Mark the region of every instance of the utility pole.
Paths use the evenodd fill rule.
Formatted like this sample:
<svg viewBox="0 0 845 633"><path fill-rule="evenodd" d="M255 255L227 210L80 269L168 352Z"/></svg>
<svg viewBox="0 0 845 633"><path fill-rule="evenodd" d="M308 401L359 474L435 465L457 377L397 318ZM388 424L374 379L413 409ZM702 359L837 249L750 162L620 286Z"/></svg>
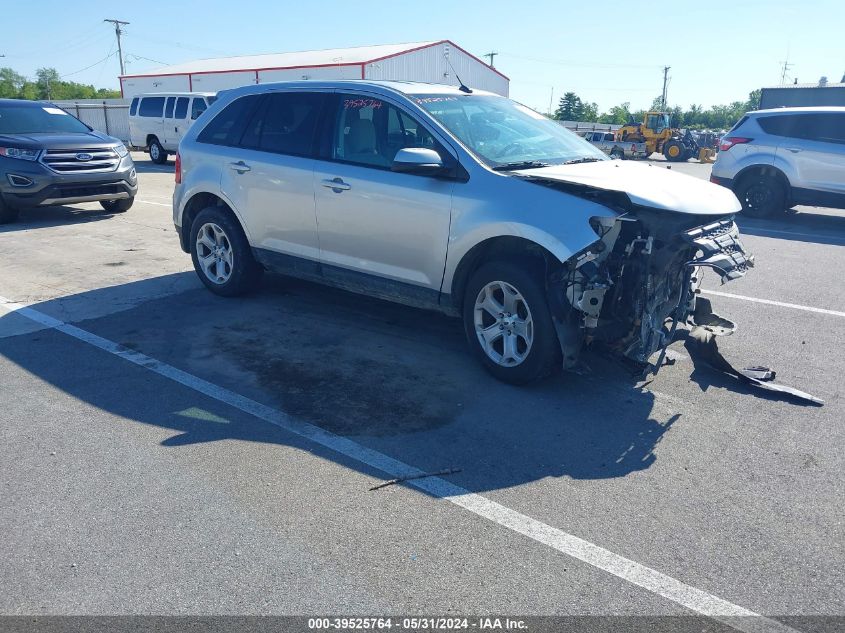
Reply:
<svg viewBox="0 0 845 633"><path fill-rule="evenodd" d="M483 55L484 57L488 57L490 61L489 65L492 69L494 66L494 57L500 53L494 51L490 52Z"/></svg>
<svg viewBox="0 0 845 633"><path fill-rule="evenodd" d="M112 19L104 19L104 22L110 22L114 24L117 41L118 50L119 58L120 63L121 75L125 75L125 70L121 44L121 37L122 31L120 27L122 25L126 25L130 24L129 22Z"/></svg>
<svg viewBox="0 0 845 633"><path fill-rule="evenodd" d="M668 73L671 67L667 66L663 70L664 77L663 78L663 85L661 101L661 109L665 111L666 107L667 99Z"/></svg>
<svg viewBox="0 0 845 633"><path fill-rule="evenodd" d="M792 68L792 64L788 64L788 59L782 62L782 71L780 85L784 85L786 80L787 72Z"/></svg>

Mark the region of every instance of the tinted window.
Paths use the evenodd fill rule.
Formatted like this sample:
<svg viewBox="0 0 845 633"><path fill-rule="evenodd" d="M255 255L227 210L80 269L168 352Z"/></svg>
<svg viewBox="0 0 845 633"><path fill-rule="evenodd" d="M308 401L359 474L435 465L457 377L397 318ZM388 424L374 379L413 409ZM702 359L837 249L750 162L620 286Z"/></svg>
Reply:
<svg viewBox="0 0 845 633"><path fill-rule="evenodd" d="M139 115L143 117L161 117L163 112L164 103L165 101L164 97L147 97L141 99L139 111Z"/></svg>
<svg viewBox="0 0 845 633"><path fill-rule="evenodd" d="M762 129L771 135L824 142L845 143L845 114L833 113L807 113L809 114L781 115L760 118L758 122Z"/></svg>
<svg viewBox="0 0 845 633"><path fill-rule="evenodd" d="M138 96L132 99L132 100L130 108L130 116L135 116L137 112L139 100Z"/></svg>
<svg viewBox="0 0 845 633"><path fill-rule="evenodd" d="M227 145L234 146L238 145L242 133L251 112L262 98L260 94L237 99L228 105L211 120L200 133L197 138L198 142L220 145Z"/></svg>
<svg viewBox="0 0 845 633"><path fill-rule="evenodd" d="M241 141L242 146L271 152L296 155L311 155L316 126L324 98L320 93L277 93L268 95L260 107L251 118Z"/></svg>
<svg viewBox="0 0 845 633"><path fill-rule="evenodd" d="M165 118L173 118L173 113L176 97L168 97L166 101L165 110L165 115L164 113Z"/></svg>
<svg viewBox="0 0 845 633"><path fill-rule="evenodd" d="M335 159L366 165L389 168L392 164L396 154L400 149L410 147L422 147L436 149L436 144L431 134L416 120L404 112L386 102L369 97L342 95L340 99L337 122L333 144L333 155Z"/></svg>
<svg viewBox="0 0 845 633"><path fill-rule="evenodd" d="M191 119L196 119L207 109L207 105L204 99L200 98L194 98L192 103L191 114Z"/></svg>
<svg viewBox="0 0 845 633"><path fill-rule="evenodd" d="M186 117L189 98L187 97L179 97L176 104L175 109L174 118L180 119L184 119Z"/></svg>

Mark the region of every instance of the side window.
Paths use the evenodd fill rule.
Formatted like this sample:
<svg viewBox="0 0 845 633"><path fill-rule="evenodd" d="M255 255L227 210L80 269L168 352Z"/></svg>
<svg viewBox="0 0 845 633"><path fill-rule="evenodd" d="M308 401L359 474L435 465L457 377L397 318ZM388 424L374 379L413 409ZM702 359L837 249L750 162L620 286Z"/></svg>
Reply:
<svg viewBox="0 0 845 633"><path fill-rule="evenodd" d="M141 99L139 110L140 117L162 117L164 102L165 101L164 97L146 97Z"/></svg>
<svg viewBox="0 0 845 633"><path fill-rule="evenodd" d="M199 97L195 97L192 102L191 113L191 119L196 120L207 108L206 102L203 98Z"/></svg>
<svg viewBox="0 0 845 633"><path fill-rule="evenodd" d="M277 153L304 156L310 155L313 149L316 126L324 100L324 95L317 93L290 92L269 94L262 105L256 110L246 127L240 145L244 147Z"/></svg>
<svg viewBox="0 0 845 633"><path fill-rule="evenodd" d="M831 143L845 143L845 114L831 113L814 113L798 117L803 119L799 127L798 132L801 138L822 142Z"/></svg>
<svg viewBox="0 0 845 633"><path fill-rule="evenodd" d="M197 136L198 142L220 145L237 146L248 118L254 108L261 99L261 95L252 95L235 100L227 106L213 118Z"/></svg>
<svg viewBox="0 0 845 633"><path fill-rule="evenodd" d="M174 115L174 118L179 119L185 119L187 114L187 110L189 98L187 97L179 97L176 103Z"/></svg>
<svg viewBox="0 0 845 633"><path fill-rule="evenodd" d="M129 111L130 116L135 116L137 113L139 103L139 99L140 98L137 97L133 98L130 107L130 113Z"/></svg>
<svg viewBox="0 0 845 633"><path fill-rule="evenodd" d="M396 107L376 98L341 94L333 143L332 156L338 160L376 167L389 168L392 164L396 154L401 148L418 147L437 149L437 144L432 135L415 119Z"/></svg>
<svg viewBox="0 0 845 633"><path fill-rule="evenodd" d="M166 101L165 108L165 115L164 113L165 118L173 118L173 113L176 97L168 97Z"/></svg>
<svg viewBox="0 0 845 633"><path fill-rule="evenodd" d="M772 135L786 137L792 137L796 131L797 117L793 116L782 115L776 116L762 117L758 119L758 123L765 132Z"/></svg>

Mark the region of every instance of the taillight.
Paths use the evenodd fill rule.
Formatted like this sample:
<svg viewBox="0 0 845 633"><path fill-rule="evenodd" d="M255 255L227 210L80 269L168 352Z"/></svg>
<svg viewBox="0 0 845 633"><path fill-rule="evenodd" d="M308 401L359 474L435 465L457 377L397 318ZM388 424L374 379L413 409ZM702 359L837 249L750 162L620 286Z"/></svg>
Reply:
<svg viewBox="0 0 845 633"><path fill-rule="evenodd" d="M182 180L181 163L181 155L177 152L175 159L175 180L176 184L181 184Z"/></svg>
<svg viewBox="0 0 845 633"><path fill-rule="evenodd" d="M721 140L719 147L719 151L726 151L736 145L748 143L752 141L752 138L742 137L726 137Z"/></svg>

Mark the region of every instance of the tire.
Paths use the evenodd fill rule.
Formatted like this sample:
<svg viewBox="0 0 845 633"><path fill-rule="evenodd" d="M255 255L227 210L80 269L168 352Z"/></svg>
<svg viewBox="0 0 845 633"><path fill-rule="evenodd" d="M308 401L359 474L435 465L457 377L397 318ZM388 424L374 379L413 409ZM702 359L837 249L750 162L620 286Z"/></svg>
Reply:
<svg viewBox="0 0 845 633"><path fill-rule="evenodd" d="M673 140L666 143L663 150L663 154L668 161L675 162L681 162L687 159L687 150L681 142Z"/></svg>
<svg viewBox="0 0 845 633"><path fill-rule="evenodd" d="M104 200L100 201L100 204L104 210L110 213L122 213L128 211L132 206L134 202L134 197L129 197L131 198L112 200Z"/></svg>
<svg viewBox="0 0 845 633"><path fill-rule="evenodd" d="M624 152L620 150L612 150L610 154L611 157L619 160L623 160L625 159Z"/></svg>
<svg viewBox="0 0 845 633"><path fill-rule="evenodd" d="M218 295L229 297L242 295L254 289L258 284L263 274L263 269L254 259L250 246L241 226L231 213L219 207L207 207L198 213L191 226L189 246L194 267L200 279L209 290ZM206 268L200 260L212 257ZM220 257L213 257L216 252ZM202 242L197 241L202 237Z"/></svg>
<svg viewBox="0 0 845 633"><path fill-rule="evenodd" d="M149 144L149 155L153 163L158 164L165 164L167 161L167 154L156 137L153 137Z"/></svg>
<svg viewBox="0 0 845 633"><path fill-rule="evenodd" d="M768 217L778 212L783 212L786 208L786 188L778 179L762 174L751 174L741 179L734 191L742 206L742 213L752 218L763 218Z"/></svg>
<svg viewBox="0 0 845 633"><path fill-rule="evenodd" d="M514 260L484 262L471 276L466 287L463 306L463 318L466 335L473 353L493 376L506 383L520 385L535 381L551 374L562 365L559 344L545 294L541 271L530 261ZM495 314L481 306L490 298L494 300L488 307L493 307ZM508 317L500 317L499 307L507 315L508 302L513 309ZM489 343L485 344L482 330L490 330ZM509 293L510 301L505 301L505 292Z"/></svg>
<svg viewBox="0 0 845 633"><path fill-rule="evenodd" d="M0 225L16 222L19 216L19 210L11 207L6 204L0 196Z"/></svg>

